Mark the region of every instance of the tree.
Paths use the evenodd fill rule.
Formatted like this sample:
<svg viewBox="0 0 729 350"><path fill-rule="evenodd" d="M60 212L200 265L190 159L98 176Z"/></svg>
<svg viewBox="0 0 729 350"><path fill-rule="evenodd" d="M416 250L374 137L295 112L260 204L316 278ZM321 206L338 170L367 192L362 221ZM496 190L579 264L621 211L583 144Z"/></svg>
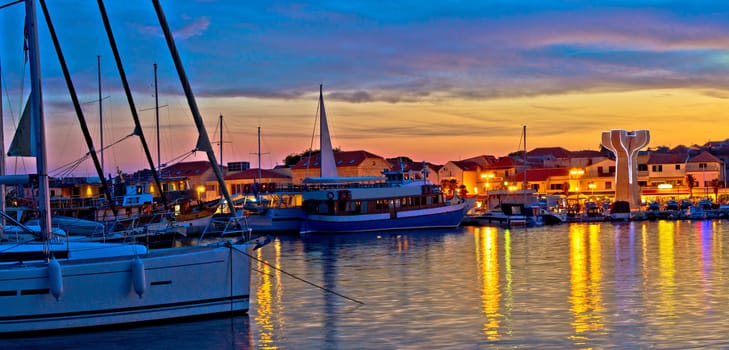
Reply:
<svg viewBox="0 0 729 350"><path fill-rule="evenodd" d="M723 182L717 178L711 180L710 185L712 188L716 199L718 200L718 196L719 188L725 187Z"/></svg>
<svg viewBox="0 0 729 350"><path fill-rule="evenodd" d="M686 177L687 184L689 189L689 198L693 198L693 194L692 191L695 186L696 182L696 181L693 175L691 174L687 174Z"/></svg>
<svg viewBox="0 0 729 350"><path fill-rule="evenodd" d="M465 185L460 185L459 188L459 195L461 198L465 198L467 196L468 192L468 191Z"/></svg>
<svg viewBox="0 0 729 350"><path fill-rule="evenodd" d="M311 156L314 157L320 153L320 150L313 150L309 149L297 154L289 154L284 160L284 165L288 167L296 165L303 158ZM332 150L335 153L340 151L339 147Z"/></svg>

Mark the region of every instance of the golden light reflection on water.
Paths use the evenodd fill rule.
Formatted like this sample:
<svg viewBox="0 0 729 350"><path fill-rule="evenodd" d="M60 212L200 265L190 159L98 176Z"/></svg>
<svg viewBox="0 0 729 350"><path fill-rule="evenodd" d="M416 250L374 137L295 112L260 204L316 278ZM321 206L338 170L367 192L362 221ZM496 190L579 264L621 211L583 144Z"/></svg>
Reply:
<svg viewBox="0 0 729 350"><path fill-rule="evenodd" d="M658 253L659 275L658 292L659 302L657 306L657 310L659 315L670 318L675 317L675 292L676 288L675 277L676 270L675 263L675 232L676 226L674 222L662 221L658 223Z"/></svg>
<svg viewBox="0 0 729 350"><path fill-rule="evenodd" d="M571 225L569 229L570 251L570 267L571 273L570 280L571 292L570 299L573 316L573 326L575 334L572 338L576 340L585 339L584 332L599 330L603 328L603 318L602 293L601 250L599 225Z"/></svg>
<svg viewBox="0 0 729 350"><path fill-rule="evenodd" d="M281 274L279 270L275 269L268 265L261 262L263 259L261 248L256 251L255 270L260 272L256 274L258 281L252 285L257 285L256 292L257 304L256 315L254 321L259 327L257 343L261 349L277 349L274 337L275 331L273 306L275 302L280 305L280 293L275 293L272 287L275 280L275 285L280 286ZM281 252L280 240L276 239L270 244L273 248L274 254L274 266L280 266ZM274 300L275 295L279 296Z"/></svg>
<svg viewBox="0 0 729 350"><path fill-rule="evenodd" d="M476 231L477 235L474 235L477 256L482 283L482 310L486 320L483 326L483 332L487 339L491 341L495 341L501 339L501 331L500 329L503 316L500 309L501 293L499 263L498 229L491 227L483 227ZM510 294L510 288L511 280L509 258L505 258L507 278L507 293ZM507 253L510 248L509 236L508 231L505 234L505 250Z"/></svg>

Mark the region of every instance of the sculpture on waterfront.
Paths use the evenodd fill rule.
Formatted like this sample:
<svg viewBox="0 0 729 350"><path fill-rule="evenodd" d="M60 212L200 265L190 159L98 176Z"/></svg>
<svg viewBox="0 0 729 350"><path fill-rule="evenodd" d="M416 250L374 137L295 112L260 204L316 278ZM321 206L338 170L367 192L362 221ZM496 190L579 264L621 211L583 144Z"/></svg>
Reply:
<svg viewBox="0 0 729 350"><path fill-rule="evenodd" d="M610 130L602 133L602 145L614 153L616 158L615 177L615 201L627 201L630 205L631 209L639 208L641 203L640 198L640 188L638 184L638 168L637 159L638 151L649 143L650 135L649 130L638 130L631 132L624 130Z"/></svg>

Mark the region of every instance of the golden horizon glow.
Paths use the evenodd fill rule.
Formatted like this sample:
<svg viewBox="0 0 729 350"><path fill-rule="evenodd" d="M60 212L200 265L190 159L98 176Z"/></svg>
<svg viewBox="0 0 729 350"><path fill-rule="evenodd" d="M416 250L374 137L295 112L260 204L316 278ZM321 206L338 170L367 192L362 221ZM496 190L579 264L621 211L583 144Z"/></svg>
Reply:
<svg viewBox="0 0 729 350"><path fill-rule="evenodd" d="M332 100L326 102L333 145L344 150L365 150L383 157L406 156L439 164L480 155L504 156L515 151L518 147L522 125L528 125L530 149L541 147L562 147L570 150L599 149L602 131L614 129L648 129L651 133L650 147L701 144L710 140L723 140L729 137L729 125L715 122L727 117L726 101L720 97L729 93L721 90L649 89L634 91L612 92L591 92L511 98L496 98L483 100L449 99L427 102L388 103L384 102L354 103ZM253 161L251 154L258 152L256 126L261 126L261 151L267 153L262 159L262 166L267 169L282 163L285 156L307 150L312 142L312 129L315 123L316 101L314 95L294 99L198 98L209 133L213 132L220 114L224 114L225 132L223 137L233 142L223 144L224 161ZM196 139L194 125L181 97L169 97L171 106L161 117L161 150L163 163L194 147ZM85 154L88 150L81 143L69 148L70 143L81 139L80 130L70 129L75 117L71 112L62 112L50 119L48 142L62 146L50 148L51 169L57 164L64 164ZM140 161L141 147L136 140L129 140L106 151L108 162L129 172L148 167ZM119 110L109 114L117 121L108 121L107 125L132 125L119 102ZM94 173L91 162L85 162L78 172ZM146 124L146 135L155 135L152 124ZM131 127L108 134L124 136ZM205 160L204 154L197 154L187 160ZM171 128L171 115L181 115ZM155 142L150 141L152 152L156 150ZM220 136L210 135L214 143ZM79 138L71 137L76 132Z"/></svg>

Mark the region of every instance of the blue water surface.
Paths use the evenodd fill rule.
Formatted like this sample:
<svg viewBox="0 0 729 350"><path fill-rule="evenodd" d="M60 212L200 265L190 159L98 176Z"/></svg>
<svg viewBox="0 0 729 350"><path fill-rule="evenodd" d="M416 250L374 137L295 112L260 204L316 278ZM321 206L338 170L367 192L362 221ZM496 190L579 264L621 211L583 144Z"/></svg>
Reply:
<svg viewBox="0 0 729 350"><path fill-rule="evenodd" d="M256 252L251 280L251 308L249 315L135 328L0 340L0 348L95 349L472 349L508 348L539 349L636 348L680 349L691 348L729 348L729 221L670 221L619 223L579 223L531 228L466 227L450 230L275 237L272 243Z"/></svg>

